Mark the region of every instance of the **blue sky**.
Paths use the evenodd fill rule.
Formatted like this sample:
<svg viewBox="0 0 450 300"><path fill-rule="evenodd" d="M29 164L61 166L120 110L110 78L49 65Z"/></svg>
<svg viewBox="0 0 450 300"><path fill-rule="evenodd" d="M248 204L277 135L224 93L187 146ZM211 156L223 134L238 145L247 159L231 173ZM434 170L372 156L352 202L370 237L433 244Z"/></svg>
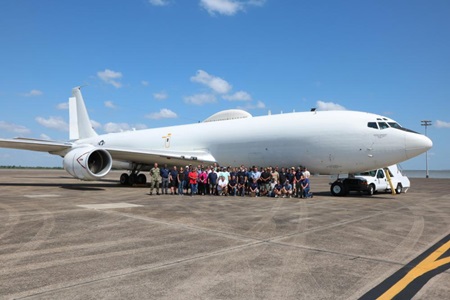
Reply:
<svg viewBox="0 0 450 300"><path fill-rule="evenodd" d="M241 107L254 115L307 110L313 107L324 109L342 108L377 113L391 117L405 127L424 133L420 121L425 119L433 122L427 132L435 144L429 153L429 169L450 169L448 150L450 146L450 11L450 0L419 1L415 0L374 1L226 0L107 0L87 1L7 0L0 3L0 138L21 136L57 140L68 140L68 118L67 101L73 86L86 85L82 91L95 129L99 133L191 123L203 120L220 110ZM0 165L61 166L61 159L45 153L0 149ZM425 169L425 159L424 155L401 164L406 169Z"/></svg>

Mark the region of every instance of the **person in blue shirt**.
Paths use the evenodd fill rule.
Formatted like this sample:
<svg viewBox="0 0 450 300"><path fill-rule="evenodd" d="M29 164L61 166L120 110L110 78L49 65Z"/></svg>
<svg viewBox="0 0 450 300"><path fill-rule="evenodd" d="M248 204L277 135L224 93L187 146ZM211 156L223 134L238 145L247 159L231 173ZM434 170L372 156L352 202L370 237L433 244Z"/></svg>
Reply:
<svg viewBox="0 0 450 300"><path fill-rule="evenodd" d="M249 195L252 197L258 197L259 190L258 189L257 179L254 178L251 182L249 188Z"/></svg>
<svg viewBox="0 0 450 300"><path fill-rule="evenodd" d="M160 173L162 180L162 184L161 188L162 190L162 194L168 194L169 178L169 168L168 170L166 163L163 168L160 169Z"/></svg>
<svg viewBox="0 0 450 300"><path fill-rule="evenodd" d="M189 174L191 170L189 170L193 167L191 165L187 165L189 166L186 166L184 173L184 179L185 185L184 187L186 194L189 194L190 187L189 180Z"/></svg>
<svg viewBox="0 0 450 300"><path fill-rule="evenodd" d="M278 198L278 197L282 195L282 190L283 186L281 185L279 181L275 184L275 185L272 191L271 196L272 197Z"/></svg>
<svg viewBox="0 0 450 300"><path fill-rule="evenodd" d="M173 166L173 169L170 170L169 175L169 184L171 192L171 195L175 195L177 191L178 187L178 171L176 166Z"/></svg>
<svg viewBox="0 0 450 300"><path fill-rule="evenodd" d="M312 198L313 196L311 192L310 191L310 182L309 178L304 178L306 177L302 176L303 177L302 184L303 194L304 198Z"/></svg>
<svg viewBox="0 0 450 300"><path fill-rule="evenodd" d="M217 193L217 183L218 175L216 171L214 170L212 170L208 175L208 181L210 193L212 195L216 195Z"/></svg>
<svg viewBox="0 0 450 300"><path fill-rule="evenodd" d="M240 196L245 196L247 177L247 173L246 173L244 168L242 166L240 170L237 174L237 180L238 184L237 189Z"/></svg>
<svg viewBox="0 0 450 300"><path fill-rule="evenodd" d="M228 193L233 196L236 196L237 192L237 183L236 179L234 175L231 175L231 178L228 183Z"/></svg>
<svg viewBox="0 0 450 300"><path fill-rule="evenodd" d="M303 174L300 168L298 168L295 173L294 179L295 187L295 196L298 198L303 198L302 182L302 176Z"/></svg>
<svg viewBox="0 0 450 300"><path fill-rule="evenodd" d="M292 196L292 190L293 192L292 186L288 179L285 182L281 191L283 196L282 197L284 198L288 196L290 199Z"/></svg>

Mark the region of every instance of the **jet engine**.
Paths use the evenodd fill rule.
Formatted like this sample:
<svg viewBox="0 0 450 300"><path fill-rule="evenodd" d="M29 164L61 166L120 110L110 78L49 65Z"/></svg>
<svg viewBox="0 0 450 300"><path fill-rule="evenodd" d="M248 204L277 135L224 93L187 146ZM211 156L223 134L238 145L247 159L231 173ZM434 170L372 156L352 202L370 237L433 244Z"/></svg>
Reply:
<svg viewBox="0 0 450 300"><path fill-rule="evenodd" d="M106 150L93 147L92 145L87 147L82 147L73 149L64 156L63 165L66 171L73 176L79 179L89 181L97 180L108 174L112 166L112 157Z"/></svg>

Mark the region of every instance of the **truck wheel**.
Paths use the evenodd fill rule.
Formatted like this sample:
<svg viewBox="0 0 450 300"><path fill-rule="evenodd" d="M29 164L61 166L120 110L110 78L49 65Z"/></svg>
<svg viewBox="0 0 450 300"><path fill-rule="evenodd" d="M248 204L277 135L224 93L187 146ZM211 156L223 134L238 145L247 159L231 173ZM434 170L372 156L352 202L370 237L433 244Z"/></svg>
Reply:
<svg viewBox="0 0 450 300"><path fill-rule="evenodd" d="M375 190L375 186L372 184L370 184L368 188L368 192L367 190L368 195L372 196L374 194Z"/></svg>
<svg viewBox="0 0 450 300"><path fill-rule="evenodd" d="M335 196L341 196L345 195L345 190L344 186L342 182L336 181L331 185L331 189L330 190L332 195Z"/></svg>
<svg viewBox="0 0 450 300"><path fill-rule="evenodd" d="M401 184L399 183L397 186L395 192L396 190L396 194L401 194L403 188Z"/></svg>

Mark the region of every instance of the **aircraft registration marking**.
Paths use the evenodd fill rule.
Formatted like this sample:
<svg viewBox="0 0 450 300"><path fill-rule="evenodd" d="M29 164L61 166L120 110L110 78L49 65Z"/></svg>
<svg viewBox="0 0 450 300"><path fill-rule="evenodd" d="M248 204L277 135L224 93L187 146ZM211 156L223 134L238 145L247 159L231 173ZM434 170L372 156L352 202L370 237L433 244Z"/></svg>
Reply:
<svg viewBox="0 0 450 300"><path fill-rule="evenodd" d="M392 275L360 298L361 299L410 299L433 277L449 269L450 267L450 234L449 234L422 254Z"/></svg>

